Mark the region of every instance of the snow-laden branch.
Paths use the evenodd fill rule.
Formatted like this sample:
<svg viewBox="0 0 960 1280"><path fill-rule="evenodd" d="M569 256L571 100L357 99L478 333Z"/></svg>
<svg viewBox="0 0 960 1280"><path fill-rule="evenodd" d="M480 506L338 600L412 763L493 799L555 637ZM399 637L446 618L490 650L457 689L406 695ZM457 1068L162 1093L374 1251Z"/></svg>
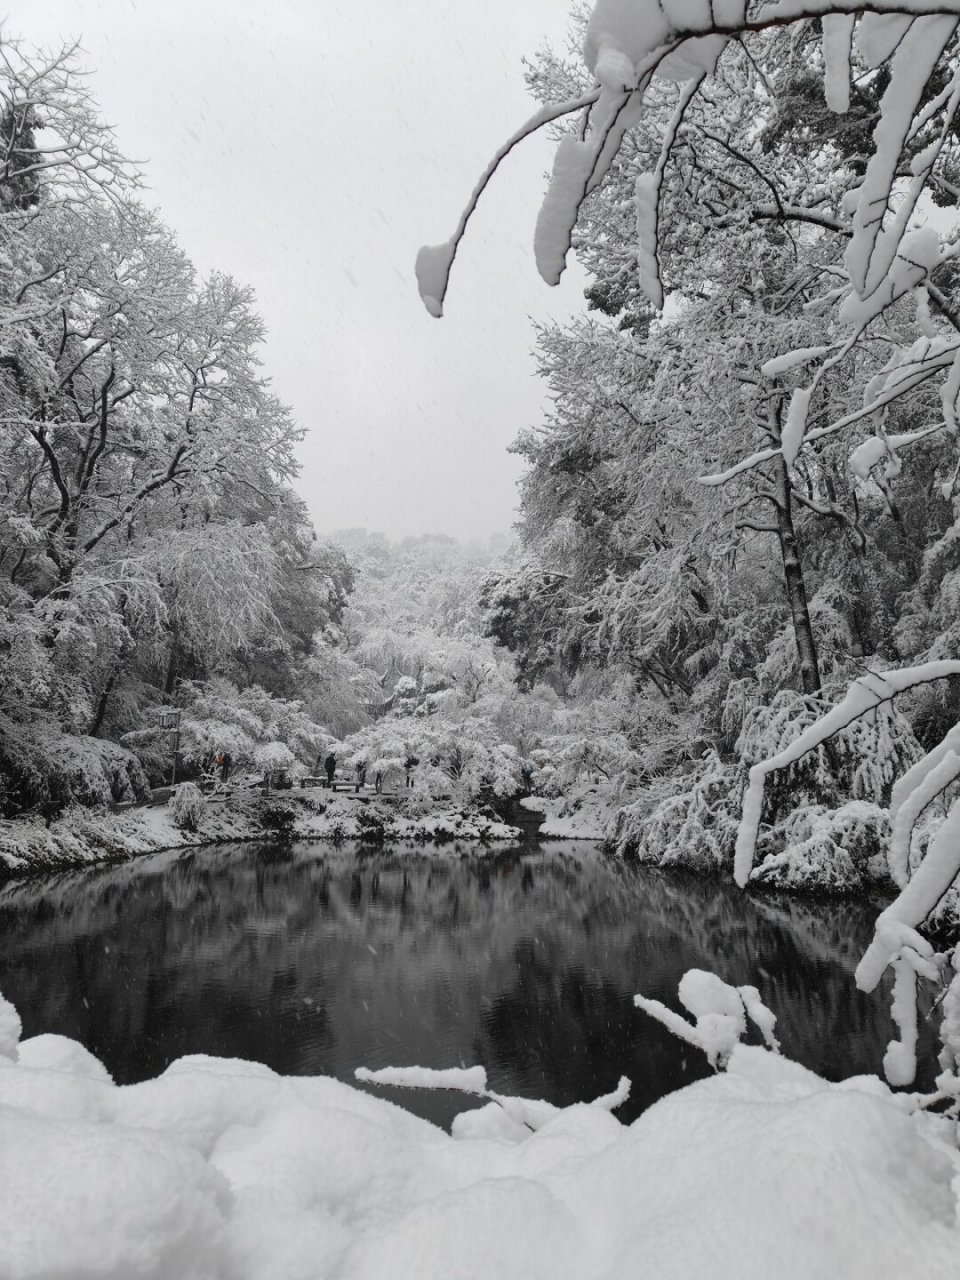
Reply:
<svg viewBox="0 0 960 1280"><path fill-rule="evenodd" d="M698 483L708 487L721 487L739 475L758 466L781 453L780 447L768 447L740 460L722 473L710 474L698 477Z"/></svg>
<svg viewBox="0 0 960 1280"><path fill-rule="evenodd" d="M646 90L654 78L688 84L681 98L680 116L714 69L729 37L822 19L826 94L830 107L843 112L849 105L850 62L854 45L860 58L874 68L890 60L890 76L874 134L874 148L857 195L846 261L851 280L866 306L884 287L917 203L947 137L960 100L956 91L942 98L940 134L912 163L912 179L889 220L887 212L903 149L919 127L932 117L919 103L928 82L955 33L960 17L960 0L930 5L912 0L779 0L747 9L746 0L657 0L656 5L619 0L597 0L587 24L583 53L587 68L596 78L598 89L575 102L544 108L500 149L474 189L454 235L446 244L422 249L416 262L420 293L432 315L440 316L453 259L468 220L493 173L514 144L546 122L587 104L593 107L582 135L566 134L559 143L552 177L537 223L536 252L539 271L550 284L559 280L583 201L608 172L628 129L641 120ZM656 245L647 243L651 231L656 235L656 206L662 175L677 136L677 114L666 129L656 173L639 186L641 253L647 284L657 296ZM784 217L778 192L774 190L775 217ZM853 39L855 15L867 13Z"/></svg>
<svg viewBox="0 0 960 1280"><path fill-rule="evenodd" d="M436 318L442 317L444 300L454 259L469 222L487 185L507 155L522 141L546 125L566 115L590 106L599 96L599 89L576 99L543 107L500 147L479 179L461 215L456 228L449 240L440 245L421 247L416 258L416 273L420 295L428 311Z"/></svg>
<svg viewBox="0 0 960 1280"><path fill-rule="evenodd" d="M913 667L883 672L869 672L854 681L843 700L803 732L778 754L752 766L744 800L735 853L734 877L740 888L745 886L752 870L760 822L766 775L795 763L854 722L907 689L951 676L960 676L960 660L945 659L926 663Z"/></svg>
<svg viewBox="0 0 960 1280"><path fill-rule="evenodd" d="M948 815L931 840L925 856L896 900L877 917L874 939L856 969L856 983L861 990L872 991L879 982L885 968L907 942L915 949L930 946L915 931L932 912L960 872L960 801L955 801Z"/></svg>
<svg viewBox="0 0 960 1280"><path fill-rule="evenodd" d="M664 176L671 152L686 111L698 91L705 77L705 73L695 77L685 86L665 133L657 165L653 174L640 174L635 183L635 202L638 238L638 264L641 286L652 304L658 309L663 309L664 298L658 251L659 237L659 207Z"/></svg>
<svg viewBox="0 0 960 1280"><path fill-rule="evenodd" d="M768 1048L779 1053L779 1045L774 1034L776 1017L764 1004L756 988L752 986L733 987L708 971L693 969L685 973L679 984L678 995L681 1003L696 1020L693 1024L657 1000L639 995L634 996L634 1005L661 1022L671 1033L705 1053L711 1066L716 1069L724 1066L748 1028L748 1019L756 1026Z"/></svg>
<svg viewBox="0 0 960 1280"><path fill-rule="evenodd" d="M518 1124L532 1130L537 1130L561 1112L562 1108L545 1101L520 1098L499 1094L488 1087L485 1068L479 1066L470 1068L435 1069L418 1067L387 1067L373 1071L363 1067L355 1069L355 1078L361 1082L405 1088L418 1088L432 1090L448 1090L485 1098L499 1105L510 1118ZM632 1082L626 1077L621 1077L616 1089L591 1101L587 1105L611 1112L628 1100Z"/></svg>

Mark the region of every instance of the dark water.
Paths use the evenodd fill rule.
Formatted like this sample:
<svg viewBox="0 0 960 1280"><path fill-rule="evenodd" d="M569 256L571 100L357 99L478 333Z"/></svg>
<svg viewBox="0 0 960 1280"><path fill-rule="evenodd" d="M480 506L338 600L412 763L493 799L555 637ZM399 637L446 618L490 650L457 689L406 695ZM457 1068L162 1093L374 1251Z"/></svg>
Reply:
<svg viewBox="0 0 960 1280"><path fill-rule="evenodd" d="M623 1073L634 1081L631 1100L617 1115L627 1121L665 1093L710 1072L705 1060L632 1006L637 991L677 1007L676 986L688 967L708 968L733 984L753 983L778 1016L777 1032L785 1052L831 1079L877 1070L892 1029L885 994L866 997L853 987L853 969L871 934L872 910L863 904L746 897L726 883L621 866L578 841L493 852L355 851L308 844L282 848L239 845L145 858L129 864L10 884L0 891L0 989L22 1014L25 1035L54 1031L77 1039L99 1057L121 1084L153 1076L182 1054L203 1053L256 1059L285 1074L330 1074L351 1082L356 1067L483 1065L495 1090L567 1104L612 1090ZM378 1091L441 1124L468 1105L466 1099L417 1091Z"/></svg>

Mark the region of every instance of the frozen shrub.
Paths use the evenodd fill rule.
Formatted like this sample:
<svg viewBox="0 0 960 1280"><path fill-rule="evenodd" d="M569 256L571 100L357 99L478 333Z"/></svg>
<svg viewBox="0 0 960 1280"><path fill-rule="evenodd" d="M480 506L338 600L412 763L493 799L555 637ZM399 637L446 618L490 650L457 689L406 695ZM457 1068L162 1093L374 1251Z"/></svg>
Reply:
<svg viewBox="0 0 960 1280"><path fill-rule="evenodd" d="M385 827L383 821L375 814L365 809L361 809L357 815L358 836L361 842L371 844L383 844L385 840Z"/></svg>
<svg viewBox="0 0 960 1280"><path fill-rule="evenodd" d="M888 804L893 780L920 756L920 750L906 720L888 703L876 708L870 716L861 717L771 778L765 797L765 820L775 822L804 802L832 807L857 799L880 805ZM832 701L786 689L777 694L768 705L755 706L746 713L737 749L747 766L778 755L831 708Z"/></svg>
<svg viewBox="0 0 960 1280"><path fill-rule="evenodd" d="M769 882L781 887L846 892L859 888L870 882L887 879L885 851L890 832L890 819L883 809L867 801L852 801L833 811L817 805L802 806L791 813L788 818L759 842L758 851L762 856L764 848L774 846L754 873L754 879Z"/></svg>
<svg viewBox="0 0 960 1280"><path fill-rule="evenodd" d="M38 714L27 724L0 714L0 812L9 817L34 808L50 818L72 803L91 806L145 798L148 791L148 781L141 765L132 753L108 740L63 734L51 717Z"/></svg>
<svg viewBox="0 0 960 1280"><path fill-rule="evenodd" d="M284 804L265 804L260 812L260 822L265 831L269 831L279 839L292 839L295 819L292 810Z"/></svg>
<svg viewBox="0 0 960 1280"><path fill-rule="evenodd" d="M206 802L201 791L194 783L186 782L179 785L168 803L176 826L182 830L196 832L206 810Z"/></svg>
<svg viewBox="0 0 960 1280"><path fill-rule="evenodd" d="M739 766L722 762L715 753L711 752L694 764L692 771L647 790L642 797L620 811L609 845L615 853L658 865L682 865L705 869L715 869L731 865L739 819L739 809L744 783L744 772Z"/></svg>

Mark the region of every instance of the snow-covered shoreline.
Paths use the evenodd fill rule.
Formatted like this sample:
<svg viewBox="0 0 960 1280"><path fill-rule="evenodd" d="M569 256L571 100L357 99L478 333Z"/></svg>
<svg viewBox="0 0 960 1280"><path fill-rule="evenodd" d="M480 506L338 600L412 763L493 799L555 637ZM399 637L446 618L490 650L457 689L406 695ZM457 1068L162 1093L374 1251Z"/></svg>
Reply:
<svg viewBox="0 0 960 1280"><path fill-rule="evenodd" d="M195 831L178 828L168 806L142 807L119 812L74 807L47 827L41 819L0 820L0 879L129 859L143 854L220 843L284 838L329 841L362 840L375 845L385 841L440 845L452 840L488 843L517 840L518 830L475 809L467 812L445 802L395 803L371 797L336 796L329 798L296 792L274 796L251 796L209 801Z"/></svg>

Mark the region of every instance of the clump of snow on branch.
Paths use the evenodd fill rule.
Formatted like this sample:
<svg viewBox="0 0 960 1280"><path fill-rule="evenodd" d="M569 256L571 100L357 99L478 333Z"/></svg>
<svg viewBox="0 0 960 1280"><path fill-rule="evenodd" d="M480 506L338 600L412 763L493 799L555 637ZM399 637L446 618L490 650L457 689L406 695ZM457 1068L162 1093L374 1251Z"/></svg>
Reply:
<svg viewBox="0 0 960 1280"><path fill-rule="evenodd" d="M853 34L856 14L826 14L822 20L822 39L824 63L824 86L827 105L833 112L844 113L849 110L850 96L850 60Z"/></svg>
<svg viewBox="0 0 960 1280"><path fill-rule="evenodd" d="M634 195L638 238L637 260L642 290L656 308L662 308L664 303L663 287L660 278L657 254L657 206L659 195L656 174L641 174L636 179Z"/></svg>
<svg viewBox="0 0 960 1280"><path fill-rule="evenodd" d="M493 1136L515 1140L543 1127L560 1115L562 1108L545 1101L504 1095L489 1088L485 1068L478 1067L435 1069L417 1067L390 1067L373 1070L358 1067L354 1077L361 1082L405 1088L452 1091L489 1099L491 1106L480 1112L469 1112L454 1121L454 1136ZM621 1077L615 1090L591 1101L588 1106L604 1111L613 1111L629 1099L631 1083L627 1077Z"/></svg>
<svg viewBox="0 0 960 1280"><path fill-rule="evenodd" d="M831 349L825 346L814 346L791 350L764 362L761 366L761 372L763 376L772 379L799 366L809 363L821 357Z"/></svg>
<svg viewBox="0 0 960 1280"><path fill-rule="evenodd" d="M894 972L893 1017L900 1033L884 1057L884 1071L892 1084L905 1085L912 1081L916 1072L917 1012L917 978L937 983L943 961L918 931L960 875L960 801L955 801L930 840L922 860L910 871L910 836L923 810L957 780L960 769L955 730L940 746L912 766L892 788L890 809L894 828L890 851L890 871L901 890L896 900L877 917L874 939L858 965L855 981L862 990L873 991L888 965ZM960 674L960 661L942 660L884 673L871 672L854 682L841 702L801 732L783 750L751 766L734 860L736 882L744 886L751 873L761 820L766 778L776 770L788 768L858 722L868 722L898 694L935 680ZM827 833L814 831L810 838L824 842ZM803 851L790 848L786 854L795 858Z"/></svg>
<svg viewBox="0 0 960 1280"><path fill-rule="evenodd" d="M875 926L875 937L857 968L857 985L864 990L873 990L888 963L898 955L906 937L910 946L916 951L916 930L932 912L960 873L960 802L954 802L947 816L930 841L925 856L895 901L878 916Z"/></svg>
<svg viewBox="0 0 960 1280"><path fill-rule="evenodd" d="M898 780L893 789L890 807L893 825L889 854L890 873L895 882L901 889L906 887L909 877L911 836L922 813L960 777L960 726L955 726L938 745Z"/></svg>
<svg viewBox="0 0 960 1280"><path fill-rule="evenodd" d="M909 275L914 261L918 280L940 253L935 231L916 232L900 245L924 183L925 174L916 175L908 193L901 196L895 217L887 227L880 211L885 209L894 182L901 151L908 137L915 110L930 77L957 26L957 17L924 14L915 18L900 39L890 65L891 78L881 103L881 114L874 133L874 152L868 163L853 220L853 235L844 258L852 283L869 310L871 295L876 295L896 260L903 264L898 273L901 284ZM931 261L925 261L927 254L935 255Z"/></svg>
<svg viewBox="0 0 960 1280"><path fill-rule="evenodd" d="M549 186L538 216L534 238L535 259L541 276L549 284L557 284L564 270L579 209L585 197L599 184L613 160L625 133L639 121L640 95L603 89L591 113L591 132L585 140L574 134L566 134L558 145Z"/></svg>
<svg viewBox="0 0 960 1280"><path fill-rule="evenodd" d="M904 944L890 964L894 974L894 985L891 1009L891 1016L899 1031L899 1037L889 1043L883 1059L884 1076L892 1086L906 1086L914 1082L917 1066L918 1018L917 999L917 981L918 973L932 981L937 981L939 974L932 958L932 946L919 937L920 949Z"/></svg>
<svg viewBox="0 0 960 1280"><path fill-rule="evenodd" d="M841 321L861 326L877 317L885 308L914 291L940 261L940 249L939 236L933 228L927 227L904 235L897 240L897 250L890 264L868 293L863 295L853 292L848 294L839 312ZM887 244L886 237L877 252Z"/></svg>
<svg viewBox="0 0 960 1280"><path fill-rule="evenodd" d="M898 450L928 437L930 433L929 428L921 431L897 434L885 434L869 437L853 450L848 459L848 466L851 472L858 477L866 480L874 469L883 462L885 478L892 478L899 472L900 464Z"/></svg>
<svg viewBox="0 0 960 1280"><path fill-rule="evenodd" d="M435 318L441 318L443 313L442 301L456 249L454 242L448 241L441 245L435 246L423 246L418 252L415 269L421 297L429 313Z"/></svg>
<svg viewBox="0 0 960 1280"><path fill-rule="evenodd" d="M548 283L556 283L562 273L581 205L606 174L628 129L641 120L646 92L653 78L680 82L701 81L712 74L732 30L748 26L745 0L704 3L699 0L665 0L655 6L628 0L597 0L588 18L583 47L584 64L598 86L587 98L553 107L551 116L529 122L498 154L473 193L454 236L443 245L422 249L416 266L421 295L432 315L440 315L453 259L467 220L504 153L541 124L582 107L587 112L579 131L560 138L550 183L537 223L535 246L538 269ZM890 218L885 216L902 152L916 125L915 114L926 85L956 31L958 16L871 12L861 17L820 4L825 94L830 109L842 113L849 109L851 58L854 53L871 68L890 63L890 80L883 97L866 173L851 199L852 235L844 260L855 292L847 299L844 319L862 323L925 277L940 258L934 232L909 232L910 219L944 142L949 122L913 163L913 177ZM658 286L655 211L664 164L637 187L640 268L645 291L662 305ZM810 10L778 5L751 15L750 29L809 19ZM673 142L668 132L663 160L667 159Z"/></svg>
<svg viewBox="0 0 960 1280"><path fill-rule="evenodd" d="M715 1069L724 1067L748 1029L748 1020L757 1027L768 1049L779 1053L779 1045L774 1035L776 1017L763 1003L756 988L752 986L734 987L724 982L714 974L692 968L681 979L678 990L680 1002L696 1020L692 1024L659 1001L638 995L634 997L635 1005L662 1023L675 1035L703 1051Z"/></svg>
<svg viewBox="0 0 960 1280"><path fill-rule="evenodd" d="M794 463L801 447L806 427L808 409L812 393L809 388L798 388L793 392L786 421L781 435L781 448L784 459L788 466Z"/></svg>
<svg viewBox="0 0 960 1280"><path fill-rule="evenodd" d="M355 1077L361 1082L395 1086L399 1087L450 1090L483 1096L487 1091L487 1078L485 1068L478 1066L470 1068L458 1068L436 1069L417 1067L396 1068L390 1067L373 1070L360 1067L355 1072Z"/></svg>
<svg viewBox="0 0 960 1280"><path fill-rule="evenodd" d="M14 1006L0 994L0 1057L16 1062L18 1055L17 1047L22 1033L22 1022Z"/></svg>

